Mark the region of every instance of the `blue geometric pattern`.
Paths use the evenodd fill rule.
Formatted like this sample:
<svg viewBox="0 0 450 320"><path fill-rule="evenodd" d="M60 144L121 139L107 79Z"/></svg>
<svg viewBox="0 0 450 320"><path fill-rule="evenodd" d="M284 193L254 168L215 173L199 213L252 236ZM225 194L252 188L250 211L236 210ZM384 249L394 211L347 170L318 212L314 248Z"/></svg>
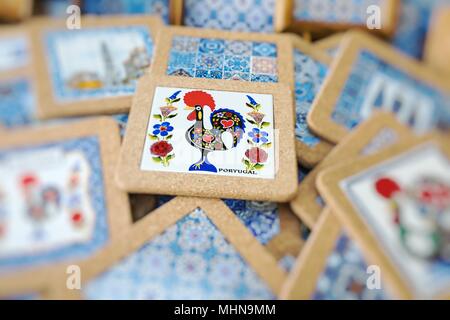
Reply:
<svg viewBox="0 0 450 320"><path fill-rule="evenodd" d="M433 102L433 106L429 110L430 122L436 127L446 127L450 125L450 99L442 92L419 80L414 78L392 65L378 58L373 54L363 49L359 54L358 58L354 65L342 92L340 97L335 106L332 115L333 120L351 130L362 121L361 110L362 106L365 100L368 87L375 75L382 74L388 78L401 83L405 86L426 97ZM412 116L406 124L413 126L419 120ZM384 107L381 105L375 104L374 109ZM399 110L393 109L397 112Z"/></svg>
<svg viewBox="0 0 450 320"><path fill-rule="evenodd" d="M294 49L295 81L296 119L296 138L309 147L313 147L322 141L309 130L306 119L312 104L322 84L328 70L327 66L319 62L304 54L299 49Z"/></svg>
<svg viewBox="0 0 450 320"><path fill-rule="evenodd" d="M92 254L103 246L108 241L109 235L108 221L104 190L103 174L98 137L94 136L79 138L35 146L0 150L0 162L6 157L21 157L22 152L28 152L32 151L37 152L55 148L60 149L65 153L77 151L82 154L89 167L90 172L88 186L88 193L91 197L91 204L95 214L95 224L93 230L92 236L89 240L82 243L71 244L67 246L60 246L44 252L26 254L0 258L0 270L8 270L21 268L27 266L33 266L58 262L69 259L80 259L85 258Z"/></svg>
<svg viewBox="0 0 450 320"><path fill-rule="evenodd" d="M5 80L0 83L0 124L8 128L13 128L28 125L34 122L35 106L35 100L31 90L31 84L29 80L25 78L14 78L16 79Z"/></svg>
<svg viewBox="0 0 450 320"><path fill-rule="evenodd" d="M170 0L84 0L82 3L83 7L82 8L83 13L90 14L100 14L98 15L107 14L148 14L157 15L161 17L165 24L169 24L169 12Z"/></svg>
<svg viewBox="0 0 450 320"><path fill-rule="evenodd" d="M227 199L222 200L230 209L252 233L255 238L262 244L266 244L275 236L280 232L280 223L278 209L278 204L269 202L263 202ZM158 196L156 202L156 206L159 207L173 199L173 196Z"/></svg>
<svg viewBox="0 0 450 320"><path fill-rule="evenodd" d="M366 21L368 16L366 10L369 5L377 5L381 7L385 1L381 0L332 0L294 0L294 16L295 20L334 23L361 24L366 25Z"/></svg>
<svg viewBox="0 0 450 320"><path fill-rule="evenodd" d="M132 32L139 35L145 46L145 53L150 61L153 55L153 50L154 44L147 27L141 26L122 26L124 27L88 28L75 31L53 31L49 32L45 35L46 53L49 63L49 70L51 75L55 97L59 100L74 100L117 96L124 95L130 95L134 93L136 81L132 81L120 85L108 86L98 89L92 88L88 90L82 89L78 89L70 87L65 83L66 79L63 79L61 72L62 61L58 60L61 58L58 54L58 45L59 41L71 39L77 39L82 35L95 37L95 35L109 33L111 38L124 33Z"/></svg>
<svg viewBox="0 0 450 320"><path fill-rule="evenodd" d="M256 82L278 82L277 59L277 47L275 43L262 42L240 41L202 38L186 36L175 36L172 41L172 46L166 73L170 75L200 78L238 80Z"/></svg>
<svg viewBox="0 0 450 320"><path fill-rule="evenodd" d="M120 129L120 133L121 137L124 137L126 130L129 117L129 115L127 112L126 114L122 114L112 115L112 117L118 124Z"/></svg>
<svg viewBox="0 0 450 320"><path fill-rule="evenodd" d="M274 296L266 285L243 259L236 250L225 238L201 209L196 209L159 235L146 243L136 251L132 253L85 286L84 291L84 296L89 299L110 299L117 300L140 299L150 300L163 299L196 299L200 300L211 299L274 299Z"/></svg>
<svg viewBox="0 0 450 320"><path fill-rule="evenodd" d="M366 284L368 276L367 270L367 266L359 250L354 243L343 233L338 239L334 249L327 259L326 265L318 280L316 289L311 298L315 300L383 300L388 298L385 292L381 289L368 289Z"/></svg>
<svg viewBox="0 0 450 320"><path fill-rule="evenodd" d="M183 25L202 28L207 28L245 32L274 32L275 0L184 0L184 10Z"/></svg>

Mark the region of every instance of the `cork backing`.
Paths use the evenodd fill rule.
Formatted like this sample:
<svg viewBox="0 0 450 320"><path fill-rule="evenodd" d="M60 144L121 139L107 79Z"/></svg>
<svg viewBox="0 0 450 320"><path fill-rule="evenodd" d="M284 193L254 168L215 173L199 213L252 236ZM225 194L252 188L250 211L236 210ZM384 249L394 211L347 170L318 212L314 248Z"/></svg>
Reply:
<svg viewBox="0 0 450 320"><path fill-rule="evenodd" d="M36 62L34 64L34 81L37 87L38 101L38 118L43 119L62 117L103 114L108 114L128 112L132 101L132 95L127 95L107 98L81 99L77 101L59 102L55 98L51 76L43 40L44 34L49 31L61 30L65 30L66 26L66 21L46 18L35 18L30 22L32 34L32 55ZM82 31L88 28L120 26L144 26L148 27L150 35L155 45L156 34L162 25L160 18L151 16L83 16L81 19Z"/></svg>
<svg viewBox="0 0 450 320"><path fill-rule="evenodd" d="M127 194L116 188L113 178L114 171L120 146L119 128L114 120L104 117L100 117L67 124L44 127L36 129L27 129L2 135L0 142L0 148L24 147L82 137L95 135L99 138L100 153L103 171L103 177L109 227L109 241L113 242L116 238L120 239L120 234L131 226L131 214ZM19 287L22 291L45 287L51 280L55 272L65 272L65 265L74 263L74 261L63 261L50 266L46 265L35 267L24 268L17 272L7 273L0 279L0 295L5 296L15 292ZM94 255L98 254L99 250Z"/></svg>
<svg viewBox="0 0 450 320"><path fill-rule="evenodd" d="M314 45L319 49L323 51L328 52L339 48L342 40L344 38L345 34L346 33L337 33L321 39L314 42Z"/></svg>
<svg viewBox="0 0 450 320"><path fill-rule="evenodd" d="M325 80L317 99L314 102L311 111L308 115L307 121L312 131L326 140L336 144L346 136L349 130L343 126L333 121L331 117L335 106L340 96L359 53L363 50L373 53L382 60L392 64L396 67L416 78L435 87L440 88L444 91L450 91L450 81L430 71L428 67L417 62L413 59L391 48L389 44L361 32L356 31L352 31L347 33L342 42L342 46L337 56L333 62L329 73Z"/></svg>
<svg viewBox="0 0 450 320"><path fill-rule="evenodd" d="M297 188L297 163L295 154L293 104L291 91L285 86L277 84L268 84L250 83L224 80L186 79L182 77L158 77L146 74L139 82L130 115L125 138L123 144L116 176L116 180L121 188L133 193L143 193L209 197L266 201L287 202L294 196ZM275 165L277 169L274 179L258 179L242 177L234 177L200 174L167 172L161 171L142 171L140 167L142 152L147 132L147 127L155 89L159 86L215 90L267 94L272 94L274 103L274 128L278 136L275 146Z"/></svg>
<svg viewBox="0 0 450 320"><path fill-rule="evenodd" d="M450 74L450 62L448 58L450 54L450 37L448 33L450 29L450 7L445 8L439 8L439 10L435 12L433 17L431 20L431 24L429 32L428 31L424 51L424 61L438 72L441 72L447 75Z"/></svg>
<svg viewBox="0 0 450 320"><path fill-rule="evenodd" d="M393 130L397 135L399 141L411 137L412 134L408 128L400 123L396 119L392 114L383 112L375 112L370 119L362 123L350 134L341 141L324 160L317 165L305 178L300 184L296 197L289 203L293 211L309 228L313 228L317 222L322 211L323 207L317 200L320 195L316 188L316 179L319 173L325 169L336 164L345 162L352 159L359 157L364 149L380 131L386 128Z"/></svg>
<svg viewBox="0 0 450 320"><path fill-rule="evenodd" d="M317 180L317 184L320 194L324 197L327 204L333 211L348 233L358 244L364 253L368 261L378 265L383 271L383 278L390 287L394 295L401 299L413 299L414 297L412 290L386 252L378 242L373 231L362 219L350 201L346 196L338 184L344 179L397 156L414 148L427 143L432 143L436 145L450 158L450 146L448 142L449 137L444 135L432 134L415 139L409 139L401 143L395 145L374 155L363 157L345 164L337 165L327 169L319 174ZM449 299L450 295L447 291L447 294L440 298Z"/></svg>
<svg viewBox="0 0 450 320"><path fill-rule="evenodd" d="M113 265L148 242L197 208L202 208L207 216L244 259L267 285L275 295L279 294L283 282L286 278L286 273L280 268L272 255L255 239L251 233L239 220L236 216L221 200L177 197L149 214L135 224L123 234L123 238L112 243L97 256L80 264L80 268L83 272L83 282L85 283L99 275ZM67 290L65 286L67 275L60 273L55 278L54 285L50 291L49 297L55 299L82 298L82 292L74 290Z"/></svg>

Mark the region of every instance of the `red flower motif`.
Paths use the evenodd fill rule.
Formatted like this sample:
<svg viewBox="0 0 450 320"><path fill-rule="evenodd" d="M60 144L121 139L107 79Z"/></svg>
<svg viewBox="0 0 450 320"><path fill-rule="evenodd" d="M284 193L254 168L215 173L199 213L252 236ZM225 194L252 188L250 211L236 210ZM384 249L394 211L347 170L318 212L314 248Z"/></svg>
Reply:
<svg viewBox="0 0 450 320"><path fill-rule="evenodd" d="M252 147L254 148L249 149L245 152L245 156L249 159L251 163L263 163L267 161L268 156L267 152L262 149L257 147Z"/></svg>
<svg viewBox="0 0 450 320"><path fill-rule="evenodd" d="M153 144L150 149L151 154L158 156L164 157L173 150L173 146L169 143L166 141L160 141Z"/></svg>
<svg viewBox="0 0 450 320"><path fill-rule="evenodd" d="M77 211L77 212L72 213L71 219L72 219L73 224L77 226L81 226L83 224L84 220L83 215L82 213Z"/></svg>

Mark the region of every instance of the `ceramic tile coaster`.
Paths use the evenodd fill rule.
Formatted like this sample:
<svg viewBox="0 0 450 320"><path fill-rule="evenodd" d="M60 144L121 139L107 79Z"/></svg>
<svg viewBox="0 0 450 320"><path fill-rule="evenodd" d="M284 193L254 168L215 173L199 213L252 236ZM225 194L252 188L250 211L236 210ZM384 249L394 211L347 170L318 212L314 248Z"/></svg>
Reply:
<svg viewBox="0 0 450 320"><path fill-rule="evenodd" d="M284 284L280 295L281 299L297 300L295 299L314 300L382 300L389 299L389 295L382 281L378 283L373 282L373 287L369 288L366 284L370 282L370 270L359 248L344 232L337 219L330 210L326 209L321 216L310 237L305 244L299 257L295 263L292 271Z"/></svg>
<svg viewBox="0 0 450 320"><path fill-rule="evenodd" d="M329 32L333 32L357 27L386 35L391 35L395 29L397 12L400 1L396 0L282 0L282 6L285 11L286 18L284 28L299 31L309 31L321 34ZM380 20L380 29L369 27L374 23L376 19Z"/></svg>
<svg viewBox="0 0 450 320"><path fill-rule="evenodd" d="M251 298L272 299L276 297L286 276L285 272L277 266L276 260L265 250L221 200L177 197L156 210L135 224L126 236L131 241L113 243L97 257L81 265L83 276L82 292L65 289L65 274L56 280L53 294L53 298L118 299L247 299ZM122 290L113 290L119 286ZM135 275L140 274L139 281Z"/></svg>
<svg viewBox="0 0 450 320"><path fill-rule="evenodd" d="M85 14L108 15L125 15L146 14L159 16L166 25L172 20L170 19L171 13L171 3L174 0L84 0L82 3L82 9Z"/></svg>
<svg viewBox="0 0 450 320"><path fill-rule="evenodd" d="M337 143L352 129L371 114L373 110L380 109L394 112L401 121L413 128L416 133L423 133L437 127L444 128L450 126L450 81L439 76L426 67L392 49L380 40L363 33L354 31L349 33L343 43L340 53L335 61L318 97L315 101L308 116L308 124L313 131L324 139Z"/></svg>
<svg viewBox="0 0 450 320"><path fill-rule="evenodd" d="M408 138L411 134L410 130L405 126L400 123L389 113L375 113L371 118L358 126L355 130L336 146L328 156L318 165L300 182L296 197L290 203L292 209L303 222L311 228L314 227L325 205L324 201L318 192L315 184L317 176L322 170L328 167L339 163L343 163L351 159L361 156L375 153L381 149Z"/></svg>
<svg viewBox="0 0 450 320"><path fill-rule="evenodd" d="M450 37L447 32L450 27L450 6L445 9L441 9L434 15L434 19L432 19L432 24L428 34L425 49L425 61L438 72L442 72L447 74L450 73L450 64L448 60L448 56L450 53Z"/></svg>
<svg viewBox="0 0 450 320"><path fill-rule="evenodd" d="M158 37L158 50L155 55L152 73L157 76L167 75L176 77L233 80L260 83L281 83L292 85L293 81L293 70L292 47L287 35L273 35L253 33L236 33L224 31L176 27L165 27Z"/></svg>
<svg viewBox="0 0 450 320"><path fill-rule="evenodd" d="M450 282L450 274L448 250L448 220L450 212L450 186L450 158L449 137L435 135L404 142L379 153L327 169L318 176L318 188L323 197L349 233L358 243L370 261L382 270L385 282L388 283L397 298L449 298Z"/></svg>
<svg viewBox="0 0 450 320"><path fill-rule="evenodd" d="M33 22L33 53L36 59L35 70L35 80L37 87L39 117L44 118L89 115L103 113L111 114L125 112L129 110L137 79L144 74L150 65L155 45L154 37L161 24L159 19L155 17L85 17L81 19L82 29L78 30L68 30L65 26L65 20L56 20L38 19Z"/></svg>
<svg viewBox="0 0 450 320"><path fill-rule="evenodd" d="M258 32L271 33L277 31L281 31L278 27L283 21L283 17L279 15L281 2L273 0L267 0L263 1L255 0L244 1L234 0L179 0L176 1L175 20L180 24L191 27L227 30L241 32Z"/></svg>
<svg viewBox="0 0 450 320"><path fill-rule="evenodd" d="M318 163L331 149L332 145L316 136L309 130L306 119L312 105L323 83L325 77L328 71L331 60L325 53L317 49L296 36L292 36L294 64L294 75L296 115L296 127L295 129L297 158L302 165L308 167L312 167Z"/></svg>
<svg viewBox="0 0 450 320"><path fill-rule="evenodd" d="M112 180L120 145L119 131L116 123L108 118L98 118L75 123L30 130L23 130L2 135L0 143L0 168L2 179L0 183L0 295L7 295L18 287L22 289L40 287L49 282L53 274L64 264L82 260L94 255L107 245L131 224L131 216L126 193L119 191Z"/></svg>
<svg viewBox="0 0 450 320"><path fill-rule="evenodd" d="M129 192L159 194L199 196L284 202L290 199L296 190L297 180L297 167L295 154L294 137L293 103L291 94L287 87L276 84L254 84L250 83L165 77L156 78L146 74L140 81L131 112L119 162L116 179L121 188Z"/></svg>

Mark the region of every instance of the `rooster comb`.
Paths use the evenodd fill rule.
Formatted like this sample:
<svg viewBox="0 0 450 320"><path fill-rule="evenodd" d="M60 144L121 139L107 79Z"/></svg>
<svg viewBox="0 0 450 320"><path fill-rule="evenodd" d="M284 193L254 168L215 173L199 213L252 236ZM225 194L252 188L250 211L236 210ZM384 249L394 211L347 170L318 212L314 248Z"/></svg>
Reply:
<svg viewBox="0 0 450 320"><path fill-rule="evenodd" d="M208 105L213 111L215 107L215 102L212 96L206 92L198 90L196 91L191 91L185 94L184 97L184 103L189 106L193 107L197 105L203 106Z"/></svg>

